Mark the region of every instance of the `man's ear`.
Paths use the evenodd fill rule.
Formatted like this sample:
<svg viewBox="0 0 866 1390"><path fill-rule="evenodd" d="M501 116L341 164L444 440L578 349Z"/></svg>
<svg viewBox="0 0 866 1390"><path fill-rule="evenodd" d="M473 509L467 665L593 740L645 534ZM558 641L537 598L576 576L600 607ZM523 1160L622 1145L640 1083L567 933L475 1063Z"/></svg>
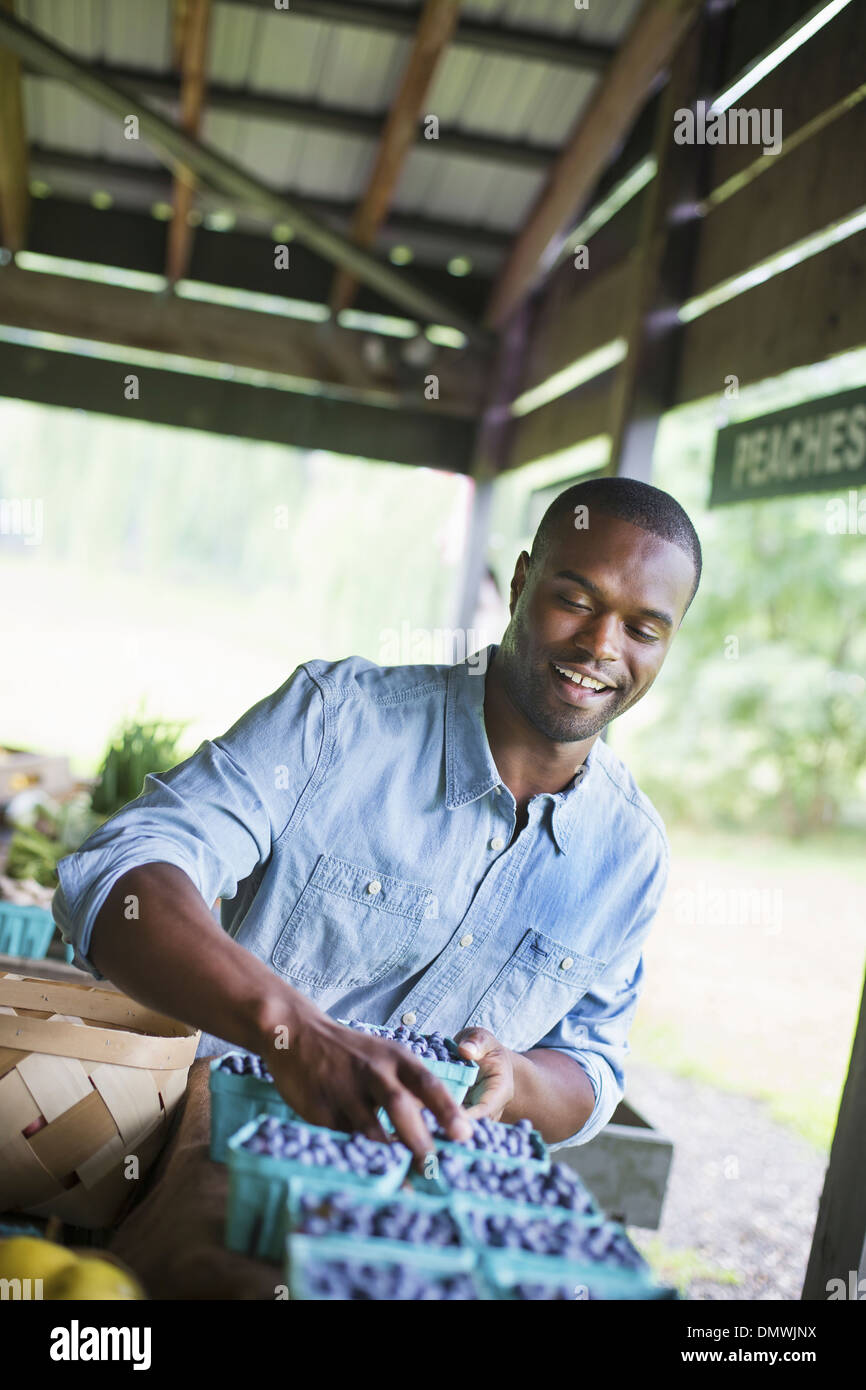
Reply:
<svg viewBox="0 0 866 1390"><path fill-rule="evenodd" d="M509 607L510 615L513 616L516 605L526 581L530 563L529 554L524 550L519 554L511 582Z"/></svg>

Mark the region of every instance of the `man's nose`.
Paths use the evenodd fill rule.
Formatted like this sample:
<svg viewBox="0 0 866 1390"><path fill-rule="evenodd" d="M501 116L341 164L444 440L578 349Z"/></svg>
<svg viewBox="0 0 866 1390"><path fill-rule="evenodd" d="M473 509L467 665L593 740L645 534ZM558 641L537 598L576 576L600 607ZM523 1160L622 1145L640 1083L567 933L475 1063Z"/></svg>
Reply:
<svg viewBox="0 0 866 1390"><path fill-rule="evenodd" d="M593 616L589 622L582 624L578 639L579 645L588 652L592 660L598 663L615 661L619 658L618 637L618 623L615 614L598 614Z"/></svg>

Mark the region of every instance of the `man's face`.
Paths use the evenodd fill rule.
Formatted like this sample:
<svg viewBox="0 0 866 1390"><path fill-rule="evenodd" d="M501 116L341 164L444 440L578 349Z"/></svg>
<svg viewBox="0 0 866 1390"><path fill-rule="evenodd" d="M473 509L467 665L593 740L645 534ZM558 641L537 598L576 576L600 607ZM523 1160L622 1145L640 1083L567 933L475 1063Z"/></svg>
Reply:
<svg viewBox="0 0 866 1390"><path fill-rule="evenodd" d="M679 548L627 522L600 514L593 509L587 529L577 530L566 516L539 567L530 569L526 551L519 557L511 586L510 621L496 656L508 695L534 727L555 742L574 742L593 736L647 693L658 673L691 595L695 572L690 557ZM599 690L580 685L556 670L557 666L603 683Z"/></svg>

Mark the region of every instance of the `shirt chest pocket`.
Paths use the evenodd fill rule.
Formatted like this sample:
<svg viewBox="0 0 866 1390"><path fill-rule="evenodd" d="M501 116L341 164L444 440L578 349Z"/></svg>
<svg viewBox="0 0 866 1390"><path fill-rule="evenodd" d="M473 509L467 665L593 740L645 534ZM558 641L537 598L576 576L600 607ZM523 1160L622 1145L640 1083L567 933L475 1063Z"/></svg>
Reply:
<svg viewBox="0 0 866 1390"><path fill-rule="evenodd" d="M472 1024L488 1029L506 1046L515 1051L524 1051L536 1044L570 1012L604 968L607 962L579 953L539 930L530 930L523 937L517 948L481 999L472 1016Z"/></svg>
<svg viewBox="0 0 866 1390"><path fill-rule="evenodd" d="M360 987L376 982L397 966L410 949L425 919L437 915L436 895L426 886L399 879L367 866L359 866L332 855L321 855L273 950L272 961L276 970L301 984L321 989Z"/></svg>

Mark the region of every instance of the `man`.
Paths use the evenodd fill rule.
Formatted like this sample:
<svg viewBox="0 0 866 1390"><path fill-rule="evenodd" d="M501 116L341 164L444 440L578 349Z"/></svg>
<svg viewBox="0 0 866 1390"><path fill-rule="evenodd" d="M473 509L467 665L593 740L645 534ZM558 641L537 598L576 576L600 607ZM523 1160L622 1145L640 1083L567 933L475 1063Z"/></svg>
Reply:
<svg viewBox="0 0 866 1390"><path fill-rule="evenodd" d="M500 645L454 666L380 667L361 657L303 662L281 688L176 769L145 781L145 791L60 864L55 914L80 963L145 1003L265 1057L282 1096L309 1121L382 1136L376 1113L381 1105L419 1161L432 1145L421 1107L427 1106L454 1138L468 1137L466 1115L410 1051L337 1024L343 1017L459 1035L462 1052L481 1067L477 1101L468 1113L512 1120L528 1115L549 1143L586 1142L606 1124L622 1094L627 1035L641 983L643 945L665 886L669 853L661 821L599 734L650 689L698 585L701 547L687 514L668 494L635 480L601 479L574 485L555 499L513 572L509 623ZM208 908L222 898L222 930Z"/></svg>

